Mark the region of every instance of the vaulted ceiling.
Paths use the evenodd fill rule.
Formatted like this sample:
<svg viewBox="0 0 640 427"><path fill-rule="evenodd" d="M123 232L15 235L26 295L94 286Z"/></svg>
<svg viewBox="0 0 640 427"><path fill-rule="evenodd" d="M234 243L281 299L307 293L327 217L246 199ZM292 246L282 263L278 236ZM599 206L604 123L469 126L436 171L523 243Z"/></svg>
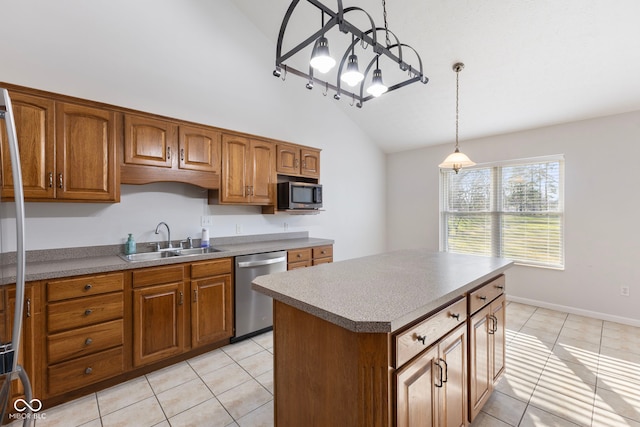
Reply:
<svg viewBox="0 0 640 427"><path fill-rule="evenodd" d="M455 134L455 75L451 67L456 62L464 62L466 66L460 75L460 141L469 139L632 111L640 109L640 24L640 1L630 0L386 0L389 27L403 43L410 45L421 55L428 84L416 83L365 103L362 109L350 106L351 99L334 100L332 94L323 98L321 88L317 88L319 102L335 103L386 152L396 152L429 145L453 142ZM234 4L273 42L274 56L277 37L289 0L234 0ZM300 4L300 10L311 9L309 13L295 12L284 39L291 47L320 28L320 13L309 4ZM383 26L382 0L343 0L344 6L360 6L371 15L379 27ZM291 75L283 84L299 86L304 92L306 80ZM335 28L327 35L331 47L332 38L344 37ZM324 4L337 11L336 0L324 0ZM271 72L275 63L265 65L265 72ZM343 52L331 52L338 60ZM308 58L311 49L303 54Z"/></svg>

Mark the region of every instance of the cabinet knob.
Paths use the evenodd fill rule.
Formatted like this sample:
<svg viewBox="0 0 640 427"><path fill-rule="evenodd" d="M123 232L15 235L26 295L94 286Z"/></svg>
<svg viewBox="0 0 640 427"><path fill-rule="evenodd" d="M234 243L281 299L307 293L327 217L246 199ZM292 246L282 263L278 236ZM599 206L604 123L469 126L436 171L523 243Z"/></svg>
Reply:
<svg viewBox="0 0 640 427"><path fill-rule="evenodd" d="M91 367L87 367L85 370L85 374L87 374L87 375L92 373L92 369Z"/></svg>
<svg viewBox="0 0 640 427"><path fill-rule="evenodd" d="M297 258L301 258L303 256L301 254L297 254Z"/></svg>
<svg viewBox="0 0 640 427"><path fill-rule="evenodd" d="M92 314L93 310L91 309L86 309L84 313L87 316L91 314Z"/></svg>
<svg viewBox="0 0 640 427"><path fill-rule="evenodd" d="M321 254L325 255L323 254L326 254L326 252L327 251L323 250L322 249Z"/></svg>
<svg viewBox="0 0 640 427"><path fill-rule="evenodd" d="M92 285L89 283L85 285L84 288L87 292L88 291L92 289Z"/></svg>
<svg viewBox="0 0 640 427"><path fill-rule="evenodd" d="M460 314L458 313L453 313L449 315L451 316L449 317L455 318L457 320L461 319L460 318Z"/></svg>
<svg viewBox="0 0 640 427"><path fill-rule="evenodd" d="M85 341L85 345L91 345L93 341L91 338L87 338Z"/></svg>
<svg viewBox="0 0 640 427"><path fill-rule="evenodd" d="M426 343L426 336L418 335L416 337L417 341L420 341L424 346Z"/></svg>

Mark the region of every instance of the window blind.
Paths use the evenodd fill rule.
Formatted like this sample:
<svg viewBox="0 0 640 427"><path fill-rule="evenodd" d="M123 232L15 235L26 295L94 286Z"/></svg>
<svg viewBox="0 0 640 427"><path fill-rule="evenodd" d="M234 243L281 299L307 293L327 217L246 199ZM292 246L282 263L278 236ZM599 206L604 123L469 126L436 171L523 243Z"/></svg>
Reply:
<svg viewBox="0 0 640 427"><path fill-rule="evenodd" d="M564 166L561 158L514 162L504 165L485 165L474 168L463 169L456 175L453 171L443 170L441 174L441 234L443 251L502 257L511 259L518 263L556 268L564 268L563 215L563 192Z"/></svg>

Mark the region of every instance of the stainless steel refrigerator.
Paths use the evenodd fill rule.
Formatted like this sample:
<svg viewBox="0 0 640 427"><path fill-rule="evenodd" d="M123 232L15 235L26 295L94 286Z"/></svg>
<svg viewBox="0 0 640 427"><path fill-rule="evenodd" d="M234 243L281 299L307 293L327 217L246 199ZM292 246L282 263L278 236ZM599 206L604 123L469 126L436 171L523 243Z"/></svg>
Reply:
<svg viewBox="0 0 640 427"><path fill-rule="evenodd" d="M6 141L3 141L2 154L8 154L9 159L3 159L3 165L11 164L14 192L14 202L4 202L15 206L15 265L13 257L9 265L5 265L5 252L2 246L5 239L0 226L0 251L3 263L0 267L2 275L1 291L5 292L5 275L15 279L15 309L9 310L5 305L5 315L11 311L14 313L11 339L5 341L6 336L0 336L0 378L4 379L0 392L0 405L2 405L2 416L0 423L7 421L6 416L8 403L11 396L11 384L15 379L23 383L25 397L14 405L17 415L14 419L22 419L25 426L31 425L33 408L39 401L33 398L29 377L18 361L21 340L25 290L25 260L24 197L22 183L22 176L13 109L8 91L0 87L0 121L4 121ZM38 410L42 408L40 403Z"/></svg>

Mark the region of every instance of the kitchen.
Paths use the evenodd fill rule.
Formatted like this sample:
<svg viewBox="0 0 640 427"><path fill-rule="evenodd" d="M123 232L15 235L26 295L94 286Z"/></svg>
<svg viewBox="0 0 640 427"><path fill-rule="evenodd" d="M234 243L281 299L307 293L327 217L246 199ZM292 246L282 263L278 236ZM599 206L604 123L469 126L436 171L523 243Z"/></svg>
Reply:
<svg viewBox="0 0 640 427"><path fill-rule="evenodd" d="M396 249L423 247L438 250L438 164L451 150L453 123L452 118L443 145L386 154L330 99L324 99L319 91L307 92L292 75L284 83L271 75L273 64L273 42L254 27L232 2L192 3L185 9L169 1L161 7L152 2L112 3L96 9L70 1L65 7L44 2L17 2L4 9L13 16L29 16L28 20L14 19L4 25L16 45L4 44L0 49L3 58L2 81L272 138L276 138L322 149L322 176L325 212L311 216L262 215L257 207L208 205L205 190L185 184L170 183L122 186L120 204L27 203L27 250L122 244L129 232L140 242L156 241L155 226L165 220L176 238L198 237L202 216L212 215L211 237L306 231L312 236L335 240L334 259L340 261ZM581 115L525 131L514 127L511 133L462 141L463 150L479 163L563 153L566 159L566 271L514 267L508 272L509 294L514 299L585 315L601 316L638 325L637 240L628 238L637 203L628 193L638 179L631 164L604 168L601 161L622 152L631 159L638 152L638 106L629 101L628 107L586 120ZM454 58L439 58L447 78ZM451 81L446 82L444 99L453 106ZM469 66L462 78L471 80L476 67L463 57ZM630 297L620 297L618 287L624 284L630 287ZM12 229L3 221L3 238L10 242ZM609 61L622 78L631 73L619 71L621 61ZM462 116L463 123L478 113L467 108ZM142 19L151 7L156 14L153 20ZM614 221L607 221L613 206L617 207ZM431 84L410 90L429 92ZM365 115L373 106L368 103L358 114ZM2 206L4 218L10 217L7 206Z"/></svg>

